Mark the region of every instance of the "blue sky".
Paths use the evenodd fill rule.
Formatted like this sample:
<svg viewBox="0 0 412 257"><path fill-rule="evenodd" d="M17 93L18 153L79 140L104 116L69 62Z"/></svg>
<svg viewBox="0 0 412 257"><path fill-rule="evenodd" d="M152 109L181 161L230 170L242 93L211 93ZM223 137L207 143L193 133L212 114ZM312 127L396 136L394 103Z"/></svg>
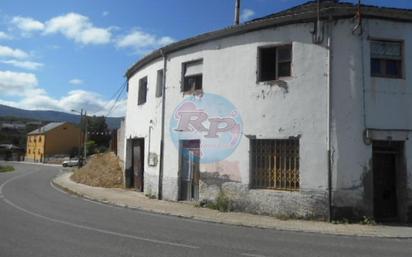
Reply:
<svg viewBox="0 0 412 257"><path fill-rule="evenodd" d="M114 95L125 80L124 73L129 67L145 54L166 44L199 34L229 26L233 23L234 0L105 0L38 0L34 1L20 0L1 0L0 7L0 104L4 104L27 109L49 109L63 111L84 108L97 115L107 115L114 104ZM247 20L270 14L306 2L306 0L242 0L242 19ZM412 9L412 0L363 0L363 4L369 4ZM110 116L123 116L125 112L125 92L111 112Z"/></svg>

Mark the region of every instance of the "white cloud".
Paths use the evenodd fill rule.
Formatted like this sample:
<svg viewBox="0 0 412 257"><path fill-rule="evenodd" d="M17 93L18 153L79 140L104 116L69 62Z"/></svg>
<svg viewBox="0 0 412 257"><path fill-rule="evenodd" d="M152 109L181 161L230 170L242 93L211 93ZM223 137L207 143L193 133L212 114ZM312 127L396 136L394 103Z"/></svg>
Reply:
<svg viewBox="0 0 412 257"><path fill-rule="evenodd" d="M18 72L6 71L0 71L0 92L5 95L10 95L17 96L15 95L24 96L29 91L35 90L38 84L38 81L35 75L31 73Z"/></svg>
<svg viewBox="0 0 412 257"><path fill-rule="evenodd" d="M108 100L98 93L84 90L74 90L70 91L65 95L59 98L54 98L48 95L46 91L38 86L38 82L36 76L31 73L20 73L8 71L0 71L0 91L5 93L0 95L0 104L3 104L20 108L32 110L53 110L69 112L73 109L86 109L90 114L101 115L106 115L115 103L114 100ZM117 102L110 116L124 116L126 112L126 99L120 100L122 101ZM1 98L5 96L17 96L21 100L13 101L2 99Z"/></svg>
<svg viewBox="0 0 412 257"><path fill-rule="evenodd" d="M6 33L2 31L0 31L0 40L7 40L12 39L12 37Z"/></svg>
<svg viewBox="0 0 412 257"><path fill-rule="evenodd" d="M15 67L31 70L37 70L37 69L42 67L44 65L41 63L30 61L10 60L2 60L1 62L5 64L7 64L11 65Z"/></svg>
<svg viewBox="0 0 412 257"><path fill-rule="evenodd" d="M109 12L107 11L103 11L102 14L103 17L105 17L109 15Z"/></svg>
<svg viewBox="0 0 412 257"><path fill-rule="evenodd" d="M11 23L23 32L23 36L29 36L31 32L38 31L44 34L51 34L60 33L69 39L73 40L78 43L85 44L106 44L110 42L112 36L110 28L101 28L94 26L88 17L75 13L68 13L64 15L54 17L47 21L43 22L34 19L30 17L21 17L19 16L13 17Z"/></svg>
<svg viewBox="0 0 412 257"><path fill-rule="evenodd" d="M135 29L128 34L118 38L116 41L116 46L120 48L129 48L133 49L137 53L144 53L146 52L174 42L175 40L170 37L157 37L156 35L150 34L140 30Z"/></svg>
<svg viewBox="0 0 412 257"><path fill-rule="evenodd" d="M70 84L75 85L80 85L84 83L84 81L80 79L71 79L69 82Z"/></svg>
<svg viewBox="0 0 412 257"><path fill-rule="evenodd" d="M88 17L75 13L68 13L68 14L60 16L55 17L46 22L44 32L46 34L61 33L66 37L73 40L78 43L85 44L105 44L111 42L111 34L110 29L106 28L99 28L94 26L90 21Z"/></svg>
<svg viewBox="0 0 412 257"><path fill-rule="evenodd" d="M45 25L41 22L29 17L25 17L17 16L15 18L14 16L11 22L17 26L18 28L24 32L41 31L45 28Z"/></svg>
<svg viewBox="0 0 412 257"><path fill-rule="evenodd" d="M241 11L240 20L243 22L248 20L254 16L255 14L255 13L253 10L249 9L244 9Z"/></svg>
<svg viewBox="0 0 412 257"><path fill-rule="evenodd" d="M0 57L7 57L19 59L23 59L29 57L29 54L22 50L18 49L14 49L7 46L4 46L0 45Z"/></svg>

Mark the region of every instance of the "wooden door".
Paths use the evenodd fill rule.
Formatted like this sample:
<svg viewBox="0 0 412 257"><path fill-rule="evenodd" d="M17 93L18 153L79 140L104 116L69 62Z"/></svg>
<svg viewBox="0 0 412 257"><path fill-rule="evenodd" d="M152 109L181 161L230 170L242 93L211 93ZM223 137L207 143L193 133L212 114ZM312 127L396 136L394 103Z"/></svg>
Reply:
<svg viewBox="0 0 412 257"><path fill-rule="evenodd" d="M135 139L133 143L132 154L133 164L133 173L134 185L137 191L143 192L144 190L144 139Z"/></svg>
<svg viewBox="0 0 412 257"><path fill-rule="evenodd" d="M397 200L396 177L396 154L391 152L375 151L373 155L374 198L374 216L377 221L383 221L392 219L396 219L398 215L397 208Z"/></svg>

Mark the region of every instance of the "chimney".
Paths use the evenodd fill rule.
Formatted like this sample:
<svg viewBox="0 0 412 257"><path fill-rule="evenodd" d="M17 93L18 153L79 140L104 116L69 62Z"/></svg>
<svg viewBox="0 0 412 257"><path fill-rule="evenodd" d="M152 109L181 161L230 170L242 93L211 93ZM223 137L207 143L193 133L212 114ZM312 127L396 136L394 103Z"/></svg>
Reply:
<svg viewBox="0 0 412 257"><path fill-rule="evenodd" d="M234 25L239 25L240 21L240 0L234 0L236 1L235 8L235 14Z"/></svg>

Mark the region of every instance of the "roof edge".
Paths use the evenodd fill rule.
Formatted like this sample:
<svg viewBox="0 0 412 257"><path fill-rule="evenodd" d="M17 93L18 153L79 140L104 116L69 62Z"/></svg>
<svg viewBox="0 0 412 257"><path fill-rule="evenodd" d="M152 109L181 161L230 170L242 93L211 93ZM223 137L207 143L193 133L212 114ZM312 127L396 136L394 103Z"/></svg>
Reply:
<svg viewBox="0 0 412 257"><path fill-rule="evenodd" d="M291 24L305 23L313 21L317 16L316 10L312 9L301 12L288 13L285 11L281 11L279 16L269 17L255 20L239 25L232 26L214 31L205 33L179 41L155 50L138 61L126 71L125 75L128 80L139 70L151 62L161 57L165 54L169 54L185 48L190 47L213 40L246 33L276 26L283 26ZM412 22L412 10L406 9L400 9L384 7L362 5L362 14L363 18L373 18L398 21L403 22ZM326 7L321 10L321 20L331 19L342 19L355 17L357 8L356 5L346 3L341 6Z"/></svg>

